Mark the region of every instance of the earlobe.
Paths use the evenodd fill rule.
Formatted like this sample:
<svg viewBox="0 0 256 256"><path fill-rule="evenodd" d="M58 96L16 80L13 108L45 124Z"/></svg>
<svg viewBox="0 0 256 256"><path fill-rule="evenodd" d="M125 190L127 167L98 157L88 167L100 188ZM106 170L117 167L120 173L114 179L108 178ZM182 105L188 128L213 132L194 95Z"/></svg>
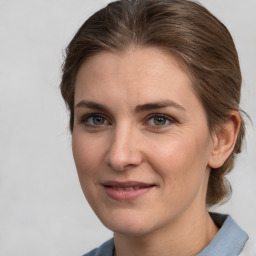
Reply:
<svg viewBox="0 0 256 256"><path fill-rule="evenodd" d="M211 155L208 162L208 166L212 168L218 168L222 166L226 160L232 153L235 146L236 140L239 132L241 120L240 115L238 111L232 111L229 117L226 121L214 135L213 138L213 146L212 150Z"/></svg>

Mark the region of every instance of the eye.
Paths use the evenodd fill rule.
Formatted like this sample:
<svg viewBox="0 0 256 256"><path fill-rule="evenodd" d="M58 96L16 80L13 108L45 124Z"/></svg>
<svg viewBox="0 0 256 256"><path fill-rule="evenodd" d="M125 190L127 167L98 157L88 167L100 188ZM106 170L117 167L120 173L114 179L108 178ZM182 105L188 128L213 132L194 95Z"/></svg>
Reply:
<svg viewBox="0 0 256 256"><path fill-rule="evenodd" d="M162 128L160 127L165 127L175 122L172 118L164 114L153 114L153 116L152 114L146 123L146 125L152 126L153 127L157 127L157 129Z"/></svg>
<svg viewBox="0 0 256 256"><path fill-rule="evenodd" d="M99 126L108 125L109 123L105 117L100 114L90 114L83 116L80 121L82 123L87 126L97 126L95 127Z"/></svg>
<svg viewBox="0 0 256 256"><path fill-rule="evenodd" d="M91 125L100 125L104 124L105 120L103 117L99 116L94 116L89 118L88 117L87 122Z"/></svg>

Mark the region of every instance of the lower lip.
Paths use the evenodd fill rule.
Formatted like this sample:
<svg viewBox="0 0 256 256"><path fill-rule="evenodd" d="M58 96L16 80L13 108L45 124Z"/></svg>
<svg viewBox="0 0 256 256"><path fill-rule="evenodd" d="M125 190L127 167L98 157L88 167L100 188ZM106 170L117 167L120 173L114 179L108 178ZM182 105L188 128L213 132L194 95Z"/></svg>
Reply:
<svg viewBox="0 0 256 256"><path fill-rule="evenodd" d="M151 190L154 186L141 188L132 190L116 190L110 187L104 186L104 188L106 192L109 197L115 200L122 201L127 201L136 199L142 196Z"/></svg>

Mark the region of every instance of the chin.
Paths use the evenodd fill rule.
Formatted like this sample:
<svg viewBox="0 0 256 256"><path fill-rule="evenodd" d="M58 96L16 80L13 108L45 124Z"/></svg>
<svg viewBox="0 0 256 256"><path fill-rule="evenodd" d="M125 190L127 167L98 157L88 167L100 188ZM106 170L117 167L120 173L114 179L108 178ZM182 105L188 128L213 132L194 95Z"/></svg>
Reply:
<svg viewBox="0 0 256 256"><path fill-rule="evenodd" d="M144 236L150 233L151 233L151 228L146 225L135 225L133 222L130 226L129 223L124 224L126 225L112 225L106 226L106 227L114 232L114 233L126 236L135 237L139 237Z"/></svg>
<svg viewBox="0 0 256 256"><path fill-rule="evenodd" d="M111 215L100 217L100 219L104 226L105 226L109 229L115 233L116 233L129 236L142 236L147 234L154 230L153 220L147 216L136 213L138 214L136 214L132 212L126 212L125 214Z"/></svg>

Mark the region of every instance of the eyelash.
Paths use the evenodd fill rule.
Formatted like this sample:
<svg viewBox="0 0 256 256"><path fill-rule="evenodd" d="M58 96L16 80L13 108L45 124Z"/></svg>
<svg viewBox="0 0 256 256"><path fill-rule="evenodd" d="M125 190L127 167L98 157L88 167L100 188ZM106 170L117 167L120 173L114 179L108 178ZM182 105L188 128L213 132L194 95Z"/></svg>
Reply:
<svg viewBox="0 0 256 256"><path fill-rule="evenodd" d="M158 113L153 113L155 114L152 114L148 117L147 118L145 123L143 124L146 125L147 125L151 119L162 118L165 122L169 122L167 124L165 123L162 125L157 125L155 124L149 125L152 129L156 129L156 130L165 128L176 122L176 120L167 115Z"/></svg>
<svg viewBox="0 0 256 256"><path fill-rule="evenodd" d="M153 113L155 114L151 114L147 117L146 117L144 122L143 123L144 126L148 126L147 125L152 129L158 130L161 129L165 128L168 126L173 125L171 124L178 122L174 119L167 115L158 113ZM86 126L87 127L96 128L102 128L102 126L111 125L111 122L103 115L99 113L90 113L92 114L87 114L83 116L80 120L80 123ZM102 118L104 123L102 124L90 124L89 121L90 118ZM165 123L161 125L151 124L149 124L150 120L152 119L156 119L157 118L161 118ZM95 121L93 120L92 120L93 122ZM153 120L154 123L155 120ZM107 125L106 123L107 121Z"/></svg>
<svg viewBox="0 0 256 256"><path fill-rule="evenodd" d="M87 114L81 117L83 118L80 119L80 123L88 127L97 128L103 127L101 126L103 125L107 125L105 124L90 124L88 120L91 118L101 118L105 121L104 122L108 121L106 122L110 123L107 118L103 115L99 113L90 113L92 114Z"/></svg>

